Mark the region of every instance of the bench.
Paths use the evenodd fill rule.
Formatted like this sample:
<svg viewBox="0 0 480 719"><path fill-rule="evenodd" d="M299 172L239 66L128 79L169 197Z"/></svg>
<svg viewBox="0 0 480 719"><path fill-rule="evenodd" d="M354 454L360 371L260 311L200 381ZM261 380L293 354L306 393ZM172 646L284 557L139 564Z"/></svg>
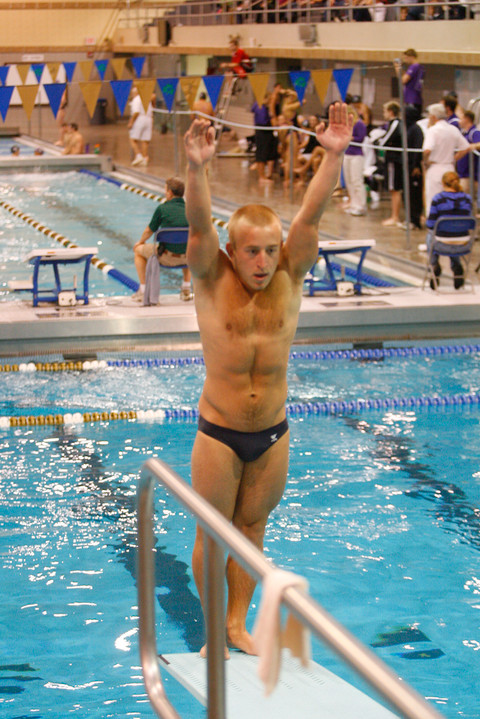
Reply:
<svg viewBox="0 0 480 719"><path fill-rule="evenodd" d="M25 257L25 261L34 266L31 280L9 281L8 286L11 291L31 291L33 296L33 307L38 306L39 301L46 302L53 302L67 306L75 305L79 300L88 305L88 286L89 270L92 257L99 251L94 247L81 248L76 246L69 248L47 249L33 250ZM76 286L71 289L62 288L59 270L60 265L80 264L84 263L82 290L77 292ZM52 267L55 282L55 286L47 289L39 288L39 279L40 267Z"/></svg>

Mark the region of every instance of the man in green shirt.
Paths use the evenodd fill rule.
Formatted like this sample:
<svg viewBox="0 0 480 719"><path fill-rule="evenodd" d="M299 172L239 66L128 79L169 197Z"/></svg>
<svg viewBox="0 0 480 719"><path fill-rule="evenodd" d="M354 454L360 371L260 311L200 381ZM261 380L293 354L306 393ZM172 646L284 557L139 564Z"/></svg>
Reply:
<svg viewBox="0 0 480 719"><path fill-rule="evenodd" d="M132 296L135 301L143 302L145 287L145 278L147 261L152 254L157 253L157 242L146 244L148 239L160 228L177 227L188 227L185 211L185 202L183 197L185 188L184 183L181 179L174 177L166 179L166 201L157 207L148 226L144 230L140 239L134 246L134 261L140 284L139 290ZM160 266L173 267L186 265L186 245L170 245L165 242L163 252L158 258ZM191 300L193 296L191 289L191 278L190 269L182 268L183 280L180 297L183 301Z"/></svg>

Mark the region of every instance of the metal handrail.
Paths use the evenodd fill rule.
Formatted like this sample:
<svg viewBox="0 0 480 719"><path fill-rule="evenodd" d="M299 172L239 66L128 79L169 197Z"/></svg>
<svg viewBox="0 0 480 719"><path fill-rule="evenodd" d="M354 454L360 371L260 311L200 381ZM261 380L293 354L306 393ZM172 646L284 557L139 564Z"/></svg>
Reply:
<svg viewBox="0 0 480 719"><path fill-rule="evenodd" d="M166 696L160 675L155 633L154 588L154 552L153 499L155 484L159 482L168 489L180 503L192 513L204 531L208 557L206 561L205 594L208 654L207 659L207 680L208 688L207 715L209 719L225 719L224 650L225 627L223 606L224 580L223 549L227 550L244 569L259 582L275 571L274 565L212 506L163 461L151 458L143 465L137 494L138 508L138 569L137 573L140 653L145 684L153 708L161 719L180 719ZM441 719L441 715L434 709L413 689L400 680L371 650L366 647L304 591L289 587L282 597L283 604L320 639L330 647L407 719Z"/></svg>
<svg viewBox="0 0 480 719"><path fill-rule="evenodd" d="M152 1L135 6L136 14L133 18L129 8L123 11L119 26L130 25L133 20L134 27L155 22L155 18L165 18L173 25L227 25L243 23L247 24L288 22L313 24L333 21L340 16L345 21L354 21L354 13L359 10L382 9L385 14L381 22L401 22L402 9L416 16L411 19L429 22L436 19L435 12L439 13L444 20L471 19L479 20L478 0L464 0L451 6L443 0L429 0L427 4L420 0L414 3L400 2L383 8L381 2L371 5L360 6L353 0L336 0L332 3L322 0L276 0L273 5L265 3L260 7L252 8L247 2L244 7L236 2L218 2L210 0L162 0L158 2ZM462 10L465 14L466 18L461 18L457 15Z"/></svg>

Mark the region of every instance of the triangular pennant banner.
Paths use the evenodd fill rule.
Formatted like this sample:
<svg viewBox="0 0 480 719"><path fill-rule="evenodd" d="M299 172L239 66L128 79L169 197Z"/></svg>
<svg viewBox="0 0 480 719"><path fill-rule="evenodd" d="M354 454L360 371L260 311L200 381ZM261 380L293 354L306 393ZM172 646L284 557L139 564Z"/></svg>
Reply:
<svg viewBox="0 0 480 719"><path fill-rule="evenodd" d="M191 76L193 77L183 77L179 78L180 85L190 110L194 109L193 108L193 104L195 101L197 93L201 81L200 77Z"/></svg>
<svg viewBox="0 0 480 719"><path fill-rule="evenodd" d="M52 81L54 82L56 81L59 70L61 63L59 62L47 62L47 67L49 71Z"/></svg>
<svg viewBox="0 0 480 719"><path fill-rule="evenodd" d="M299 102L302 103L305 95L306 88L308 84L310 77L310 71L291 71L289 74L290 80L297 94Z"/></svg>
<svg viewBox="0 0 480 719"><path fill-rule="evenodd" d="M102 85L102 81L94 81L90 82L78 82L90 117L93 117L93 114L96 108L96 105L98 98Z"/></svg>
<svg viewBox="0 0 480 719"><path fill-rule="evenodd" d="M333 75L339 91L342 101L344 101L347 93L348 88L353 72L353 68L348 68L344 69L333 69Z"/></svg>
<svg viewBox="0 0 480 719"><path fill-rule="evenodd" d="M220 93L224 79L222 75L209 75L202 78L209 97L211 103L214 109L216 109Z"/></svg>
<svg viewBox="0 0 480 719"><path fill-rule="evenodd" d="M99 60L95 60L95 65L97 69L99 75L102 81L104 78L105 74L108 64L108 59L101 59Z"/></svg>
<svg viewBox="0 0 480 719"><path fill-rule="evenodd" d="M77 63L75 62L64 62L63 65L67 78L68 82L72 82L73 77L76 67Z"/></svg>
<svg viewBox="0 0 480 719"><path fill-rule="evenodd" d="M3 121L5 121L7 112L9 108L11 97L15 86L0 86L0 112L2 116Z"/></svg>
<svg viewBox="0 0 480 719"><path fill-rule="evenodd" d="M268 84L270 77L270 73L253 73L248 76L249 82L255 97L256 102L260 106L263 104L265 97Z"/></svg>
<svg viewBox="0 0 480 719"><path fill-rule="evenodd" d="M21 79L22 84L25 84L26 80L28 74L30 69L30 65L22 64L16 66L18 72Z"/></svg>
<svg viewBox="0 0 480 719"><path fill-rule="evenodd" d="M133 82L133 80L115 80L109 81L116 101L121 115L125 114L124 113L125 109L128 99Z"/></svg>
<svg viewBox="0 0 480 719"><path fill-rule="evenodd" d="M91 72L93 67L93 60L89 60L85 61L81 61L77 63L80 67L84 80L87 81L90 79Z"/></svg>
<svg viewBox="0 0 480 719"><path fill-rule="evenodd" d="M157 78L157 82L161 91L166 105L169 112L171 112L174 101L177 88L179 82L178 78Z"/></svg>
<svg viewBox="0 0 480 719"><path fill-rule="evenodd" d="M0 84L5 85L7 78L7 77L9 70L9 66L0 66Z"/></svg>
<svg viewBox="0 0 480 719"><path fill-rule="evenodd" d="M30 85L28 86L17 86L17 89L20 95L22 102L23 108L26 114L28 119L30 120L35 103L37 95L39 90L37 85Z"/></svg>
<svg viewBox="0 0 480 719"><path fill-rule="evenodd" d="M31 65L31 69L32 69L35 75L38 82L40 83L41 78L45 67L45 63L36 63Z"/></svg>
<svg viewBox="0 0 480 719"><path fill-rule="evenodd" d="M114 71L116 77L119 81L122 77L122 76L126 62L126 58L115 58L110 61Z"/></svg>
<svg viewBox="0 0 480 719"><path fill-rule="evenodd" d="M49 101L51 109L55 118L57 117L58 112L66 86L66 83L55 83L51 84L47 84L43 85Z"/></svg>
<svg viewBox="0 0 480 719"><path fill-rule="evenodd" d="M134 70L136 77L140 77L142 72L145 60L145 57L133 57L130 59Z"/></svg>
<svg viewBox="0 0 480 719"><path fill-rule="evenodd" d="M151 100L152 95L155 91L155 79L147 79L143 80L136 80L135 83L141 99L143 107L146 113Z"/></svg>
<svg viewBox="0 0 480 719"><path fill-rule="evenodd" d="M331 79L332 73L332 69L323 69L321 70L311 70L311 77L318 97L323 105L329 86Z"/></svg>

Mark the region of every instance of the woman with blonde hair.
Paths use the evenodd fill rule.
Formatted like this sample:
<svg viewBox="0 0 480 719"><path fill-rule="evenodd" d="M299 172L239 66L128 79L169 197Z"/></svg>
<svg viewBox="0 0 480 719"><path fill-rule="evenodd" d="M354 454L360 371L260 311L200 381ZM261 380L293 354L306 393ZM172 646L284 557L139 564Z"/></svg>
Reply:
<svg viewBox="0 0 480 719"><path fill-rule="evenodd" d="M426 243L429 253L434 234L434 228L437 220L443 216L470 216L472 212L472 201L470 196L461 190L460 179L456 171L446 171L442 177L442 191L433 196L429 214L426 224L428 231ZM451 268L454 276L454 286L457 290L464 285L465 281L463 267L458 257L450 257ZM438 254L432 253L431 262L436 279L441 275L441 268ZM445 244L448 245L448 238L458 237L459 234L440 232L436 236L445 237ZM430 282L431 289L435 289L433 278Z"/></svg>

